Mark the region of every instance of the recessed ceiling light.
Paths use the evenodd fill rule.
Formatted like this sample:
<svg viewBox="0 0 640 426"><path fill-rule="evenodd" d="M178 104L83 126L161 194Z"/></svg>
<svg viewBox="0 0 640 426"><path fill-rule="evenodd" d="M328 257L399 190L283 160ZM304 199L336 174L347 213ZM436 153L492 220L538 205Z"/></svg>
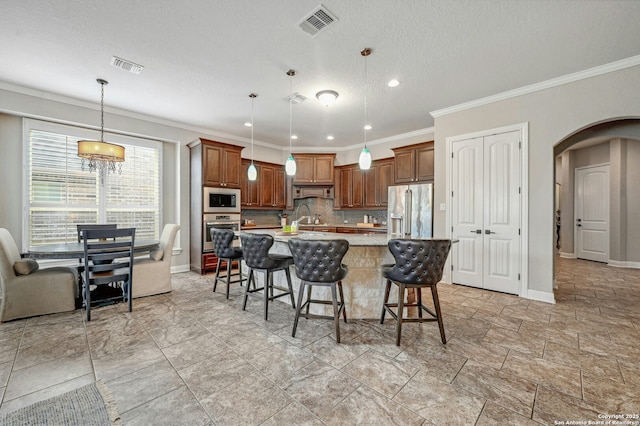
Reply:
<svg viewBox="0 0 640 426"><path fill-rule="evenodd" d="M388 87L395 87L399 86L400 82L396 79L392 79L387 83Z"/></svg>
<svg viewBox="0 0 640 426"><path fill-rule="evenodd" d="M252 127L252 126L251 122L245 122L244 125L246 127Z"/></svg>
<svg viewBox="0 0 640 426"><path fill-rule="evenodd" d="M291 139L296 140L298 139L297 135L291 135Z"/></svg>
<svg viewBox="0 0 640 426"><path fill-rule="evenodd" d="M328 135L330 136L327 136L327 140L334 140L334 137L332 135Z"/></svg>
<svg viewBox="0 0 640 426"><path fill-rule="evenodd" d="M364 128L366 130L371 130L372 128L372 126L370 125L365 125Z"/></svg>

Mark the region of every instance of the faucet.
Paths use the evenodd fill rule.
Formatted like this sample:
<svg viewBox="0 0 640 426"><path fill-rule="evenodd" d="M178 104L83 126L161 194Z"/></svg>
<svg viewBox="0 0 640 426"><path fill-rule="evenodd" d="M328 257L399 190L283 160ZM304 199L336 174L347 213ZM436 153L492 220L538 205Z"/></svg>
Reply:
<svg viewBox="0 0 640 426"><path fill-rule="evenodd" d="M308 224L311 224L311 214L309 206L306 204L301 204L303 203L299 204L295 211L296 220L294 221L299 224L299 220L305 219L305 217L308 221ZM302 207L303 206L307 208L308 214L307 216L298 217L300 207Z"/></svg>

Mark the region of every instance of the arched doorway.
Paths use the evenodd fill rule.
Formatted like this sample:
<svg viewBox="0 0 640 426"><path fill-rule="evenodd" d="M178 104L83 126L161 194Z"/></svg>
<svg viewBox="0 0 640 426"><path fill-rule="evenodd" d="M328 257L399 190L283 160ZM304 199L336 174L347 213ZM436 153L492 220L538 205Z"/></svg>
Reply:
<svg viewBox="0 0 640 426"><path fill-rule="evenodd" d="M554 146L556 198L554 205L557 234L554 239L554 248L558 256L565 258L579 258L580 248L576 243L580 230L575 208L575 200L578 195L575 177L581 169L599 165L607 165L610 174L609 193L600 201L608 206L609 228L606 264L612 266L640 268L640 227L635 226L633 220L640 212L640 185L636 185L640 178L640 118L611 120L594 124L580 130L567 137Z"/></svg>

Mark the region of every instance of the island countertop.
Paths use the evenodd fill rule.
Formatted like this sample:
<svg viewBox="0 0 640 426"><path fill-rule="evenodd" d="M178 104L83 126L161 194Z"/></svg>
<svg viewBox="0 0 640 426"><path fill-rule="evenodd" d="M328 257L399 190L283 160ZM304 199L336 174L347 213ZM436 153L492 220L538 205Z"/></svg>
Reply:
<svg viewBox="0 0 640 426"><path fill-rule="evenodd" d="M251 233L268 234L274 237L275 241L286 243L292 238L297 238L309 240L327 240L344 239L348 241L350 246L387 247L388 242L388 238L387 234L353 234L328 232L308 231L302 230L294 235L282 235L278 230L270 229L256 229L254 230L244 229L240 232L247 233Z"/></svg>

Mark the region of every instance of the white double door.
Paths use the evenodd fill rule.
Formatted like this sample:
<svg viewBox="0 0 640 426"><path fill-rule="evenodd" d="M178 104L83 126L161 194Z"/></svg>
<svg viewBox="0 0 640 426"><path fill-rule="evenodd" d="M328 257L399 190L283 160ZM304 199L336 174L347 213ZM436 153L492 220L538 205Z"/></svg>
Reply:
<svg viewBox="0 0 640 426"><path fill-rule="evenodd" d="M514 294L520 294L520 268L521 246L520 242L521 202L521 167L520 130L499 134L452 142L452 178L451 208L452 238L460 241L452 246L452 279L454 283Z"/></svg>

